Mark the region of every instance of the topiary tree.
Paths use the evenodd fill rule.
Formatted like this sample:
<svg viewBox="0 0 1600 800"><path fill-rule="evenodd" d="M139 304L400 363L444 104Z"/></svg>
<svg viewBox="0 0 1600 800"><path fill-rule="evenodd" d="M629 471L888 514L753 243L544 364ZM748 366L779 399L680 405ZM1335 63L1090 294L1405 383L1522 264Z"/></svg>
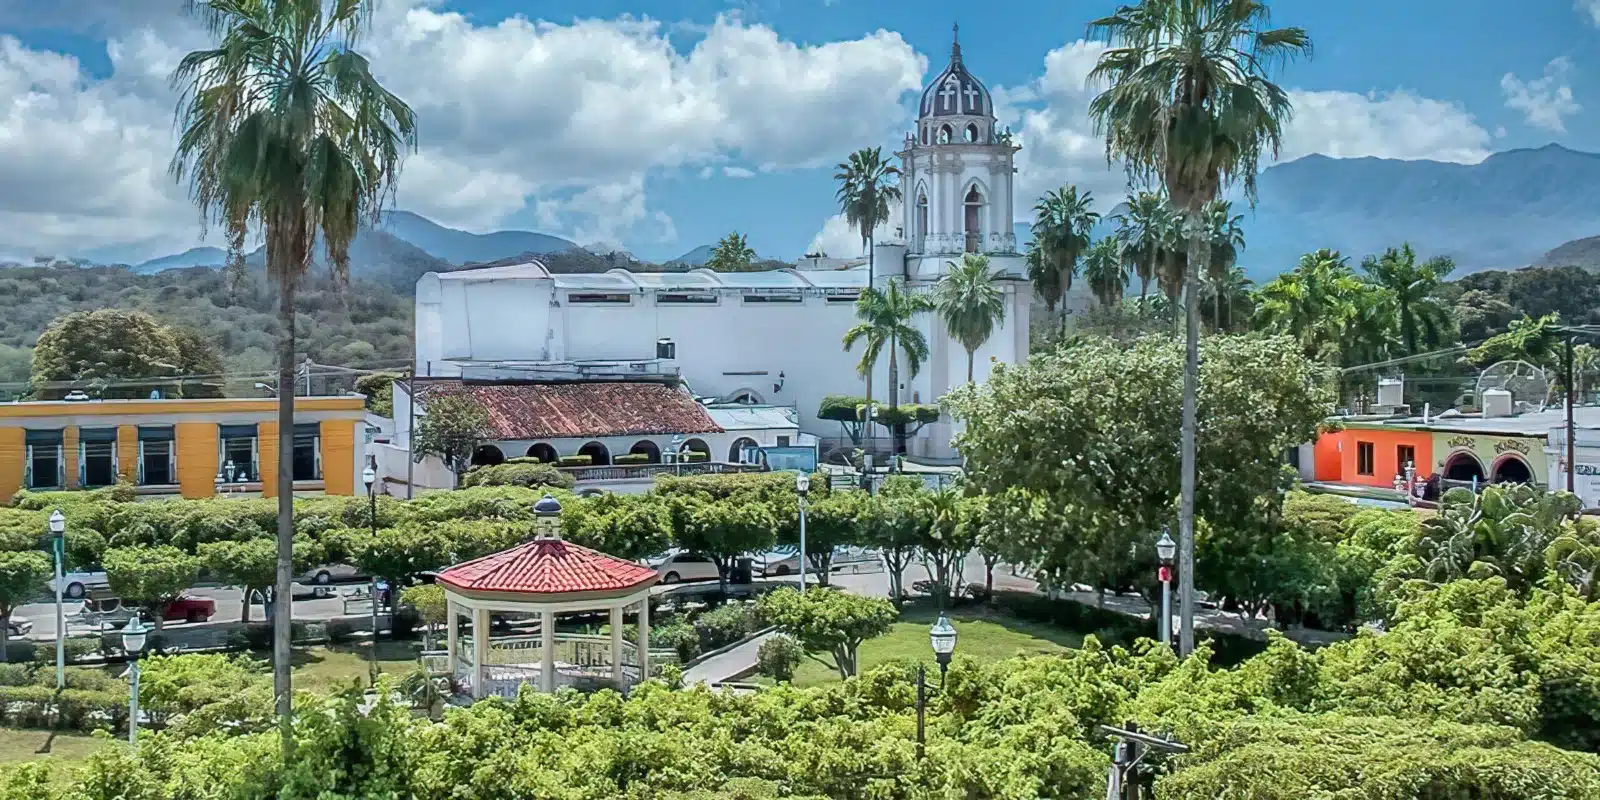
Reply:
<svg viewBox="0 0 1600 800"><path fill-rule="evenodd" d="M142 608L153 617L155 631L163 630L165 609L196 581L201 565L200 559L172 545L111 548L105 552L103 560L109 586L126 603Z"/></svg>
<svg viewBox="0 0 1600 800"><path fill-rule="evenodd" d="M514 459L501 464L476 467L467 472L461 482L462 487L510 485L531 488L555 488L569 490L575 487L575 479L568 473L554 466L529 459Z"/></svg>
<svg viewBox="0 0 1600 800"><path fill-rule="evenodd" d="M272 592L276 574L276 543L263 535L242 541L205 542L198 546L198 555L201 563L212 576L225 584L239 587L242 593L240 622L250 623L250 599L253 592L260 592L269 606L274 600ZM293 569L297 574L315 565L319 549L308 536L298 535L294 543Z"/></svg>
<svg viewBox="0 0 1600 800"><path fill-rule="evenodd" d="M757 669L760 674L779 682L788 682L792 680L795 671L804 655L804 651L792 637L785 635L776 635L764 640L758 649Z"/></svg>
<svg viewBox="0 0 1600 800"><path fill-rule="evenodd" d="M863 641L888 633L898 614L892 604L880 598L869 598L824 588L814 588L803 593L786 588L764 595L758 602L757 613L784 634L791 637L803 647L809 656L837 670L843 679L853 676L858 672L858 649ZM819 657L820 653L830 654L832 664Z"/></svg>

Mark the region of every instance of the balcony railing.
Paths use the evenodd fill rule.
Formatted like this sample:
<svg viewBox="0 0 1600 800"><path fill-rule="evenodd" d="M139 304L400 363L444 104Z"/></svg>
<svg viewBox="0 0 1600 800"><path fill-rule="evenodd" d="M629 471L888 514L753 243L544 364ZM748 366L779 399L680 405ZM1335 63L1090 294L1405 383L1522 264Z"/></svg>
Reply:
<svg viewBox="0 0 1600 800"><path fill-rule="evenodd" d="M542 667L543 645L539 635L491 638L485 662L486 694L514 697L522 683L538 685ZM557 686L596 686L609 684L612 679L612 650L610 636L558 633L554 637ZM430 673L452 675L459 686L469 693L475 673L472 639L471 635L462 635L458 641L456 663L452 668L447 651L430 651L422 654L422 664ZM634 642L623 641L620 655L626 685L637 683L641 678L637 667L639 650ZM680 663L676 650L651 648L650 656L653 674L663 665Z"/></svg>

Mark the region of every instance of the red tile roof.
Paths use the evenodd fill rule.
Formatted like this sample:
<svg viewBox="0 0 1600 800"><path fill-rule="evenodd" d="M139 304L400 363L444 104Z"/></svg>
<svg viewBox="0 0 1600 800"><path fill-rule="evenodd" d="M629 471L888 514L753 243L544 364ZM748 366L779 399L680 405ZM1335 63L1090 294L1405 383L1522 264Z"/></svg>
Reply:
<svg viewBox="0 0 1600 800"><path fill-rule="evenodd" d="M557 539L536 539L511 549L451 567L439 573L437 580L452 587L468 591L546 594L593 592L618 592L649 585L657 579L656 570Z"/></svg>
<svg viewBox="0 0 1600 800"><path fill-rule="evenodd" d="M428 394L469 392L487 411L495 439L516 440L724 432L693 397L678 387L664 383L639 381L552 383L467 383L457 380L429 380L418 385L418 392L425 406Z"/></svg>

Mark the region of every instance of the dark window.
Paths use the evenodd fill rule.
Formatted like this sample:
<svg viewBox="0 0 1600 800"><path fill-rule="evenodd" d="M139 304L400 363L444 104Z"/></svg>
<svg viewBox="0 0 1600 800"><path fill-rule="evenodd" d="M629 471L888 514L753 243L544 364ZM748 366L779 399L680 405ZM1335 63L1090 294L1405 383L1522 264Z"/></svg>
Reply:
<svg viewBox="0 0 1600 800"><path fill-rule="evenodd" d="M62 430L29 430L25 432L25 442L27 446L27 487L31 489L41 489L56 488L62 486Z"/></svg>
<svg viewBox="0 0 1600 800"><path fill-rule="evenodd" d="M567 298L568 302L574 304L631 304L631 295L624 293L568 293Z"/></svg>
<svg viewBox="0 0 1600 800"><path fill-rule="evenodd" d="M139 449L138 481L140 485L162 486L175 484L175 453L173 428L164 426L141 426L138 431Z"/></svg>
<svg viewBox="0 0 1600 800"><path fill-rule="evenodd" d="M113 427L103 429L83 429L80 433L80 484L86 488L100 487L112 485L116 482L116 431Z"/></svg>
<svg viewBox="0 0 1600 800"><path fill-rule="evenodd" d="M255 425L221 425L219 429L220 442L217 472L224 480L237 483L252 482L259 479L257 472L257 431Z"/></svg>
<svg viewBox="0 0 1600 800"><path fill-rule="evenodd" d="M1357 442L1357 474L1365 476L1375 475L1375 450L1373 442Z"/></svg>
<svg viewBox="0 0 1600 800"><path fill-rule="evenodd" d="M743 296L743 302L747 304L798 304L803 302L803 297L797 294L752 294Z"/></svg>
<svg viewBox="0 0 1600 800"><path fill-rule="evenodd" d="M825 302L830 303L854 303L859 299L859 294L841 294L837 295L829 295L825 298Z"/></svg>
<svg viewBox="0 0 1600 800"><path fill-rule="evenodd" d="M779 435L777 438L777 447L788 447L790 444L790 437L785 435Z"/></svg>
<svg viewBox="0 0 1600 800"><path fill-rule="evenodd" d="M320 425L314 424L296 425L293 442L293 481L313 481L321 479L320 462Z"/></svg>
<svg viewBox="0 0 1600 800"><path fill-rule="evenodd" d="M1414 465L1416 457L1414 446L1408 445L1397 445L1397 464L1396 469L1398 474L1404 474L1407 465Z"/></svg>
<svg viewBox="0 0 1600 800"><path fill-rule="evenodd" d="M667 293L657 295L657 304L714 304L718 301L714 294L698 293Z"/></svg>

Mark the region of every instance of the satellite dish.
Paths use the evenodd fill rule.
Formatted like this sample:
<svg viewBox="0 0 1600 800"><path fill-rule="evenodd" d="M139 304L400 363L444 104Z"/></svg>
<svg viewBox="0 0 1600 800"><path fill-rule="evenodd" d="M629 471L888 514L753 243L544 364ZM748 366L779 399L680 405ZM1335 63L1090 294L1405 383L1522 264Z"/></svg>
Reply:
<svg viewBox="0 0 1600 800"><path fill-rule="evenodd" d="M1517 411L1542 410L1549 404L1552 387L1544 369L1522 360L1509 360L1495 363L1483 370L1478 379L1475 391L1481 407L1483 394L1486 390L1501 389L1511 393L1513 406Z"/></svg>

